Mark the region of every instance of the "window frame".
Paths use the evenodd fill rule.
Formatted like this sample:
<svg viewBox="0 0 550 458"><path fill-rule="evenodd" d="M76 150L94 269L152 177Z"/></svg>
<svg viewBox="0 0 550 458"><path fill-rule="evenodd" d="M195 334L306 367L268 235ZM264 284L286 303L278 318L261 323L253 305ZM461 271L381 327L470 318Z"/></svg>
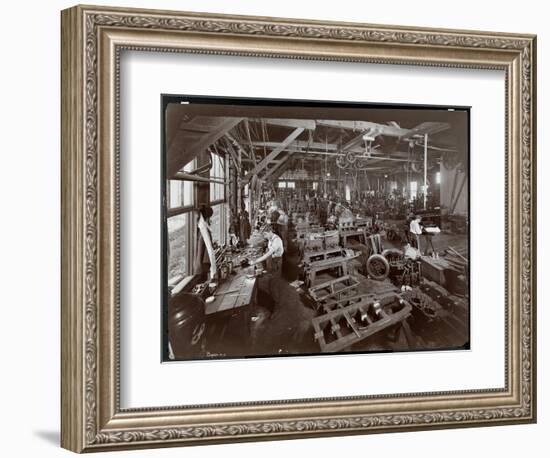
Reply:
<svg viewBox="0 0 550 458"><path fill-rule="evenodd" d="M166 179L166 193L165 197L166 219L165 223L166 231L166 244L168 251L166 261L167 277L166 281L170 280L168 271L170 260L170 256L169 249L170 245L168 229L168 219L179 216L183 214L188 214L188 222L185 227L187 243L183 254L186 258L187 262L185 263L186 267L182 277L177 280L173 285L171 281L169 286L174 286L186 278L195 275L192 261L196 247L196 219L194 216L194 211L196 207L197 195L197 183L190 180L174 180ZM170 195L171 181L181 181L182 202L181 206L170 208ZM185 200L184 193L184 183L191 183L190 187L192 194L191 199L191 203L184 205ZM194 159L183 168L188 172L194 170L196 163L196 159Z"/></svg>
<svg viewBox="0 0 550 458"><path fill-rule="evenodd" d="M409 184L409 201L414 201L418 196L418 181L414 180L416 181L410 181ZM413 184L414 182L414 186L413 188Z"/></svg>
<svg viewBox="0 0 550 458"><path fill-rule="evenodd" d="M212 162L212 166L209 173L209 179L214 179L212 178L224 180L225 182L228 175L228 166L226 158L219 153L211 152ZM209 188L209 205L212 207L220 203L225 203L227 199L227 184L215 183L211 182ZM219 161L218 170L222 169L222 177L211 174L216 172L215 165L217 160ZM212 194L216 194L215 189L221 190L222 198L215 198L212 201ZM217 188L215 187L220 186Z"/></svg>
<svg viewBox="0 0 550 458"><path fill-rule="evenodd" d="M166 188L165 205L167 213L167 218L178 215L185 212L192 211L196 203L197 187L195 182L188 180L182 180L166 179ZM171 182L176 181L181 181L182 205L175 207L170 207L171 193ZM186 205L185 204L184 189L185 183L191 183L191 192L192 190L191 203ZM196 159L194 159L186 165L183 170L188 172L192 171L195 167Z"/></svg>

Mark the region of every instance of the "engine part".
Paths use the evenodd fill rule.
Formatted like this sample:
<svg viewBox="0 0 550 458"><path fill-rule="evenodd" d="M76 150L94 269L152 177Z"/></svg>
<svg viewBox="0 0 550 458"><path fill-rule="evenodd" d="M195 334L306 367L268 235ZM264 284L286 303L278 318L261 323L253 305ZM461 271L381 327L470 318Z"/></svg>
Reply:
<svg viewBox="0 0 550 458"><path fill-rule="evenodd" d="M323 352L336 352L344 350L374 334L399 323L404 323L412 311L412 307L408 301L393 293L387 293L375 299L364 298L360 301L342 308L337 308L312 319L312 323L314 330L314 337Z"/></svg>
<svg viewBox="0 0 550 458"><path fill-rule="evenodd" d="M390 270L390 266L388 261L383 255L379 254L372 254L368 259L366 265L367 272L372 279L381 281L388 277Z"/></svg>

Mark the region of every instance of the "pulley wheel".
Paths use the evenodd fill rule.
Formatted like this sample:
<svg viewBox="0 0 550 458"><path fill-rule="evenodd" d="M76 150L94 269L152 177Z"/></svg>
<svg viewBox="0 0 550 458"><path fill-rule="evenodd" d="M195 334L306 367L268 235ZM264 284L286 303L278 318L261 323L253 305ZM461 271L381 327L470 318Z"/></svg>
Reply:
<svg viewBox="0 0 550 458"><path fill-rule="evenodd" d="M374 254L367 259L366 268L368 273L371 278L377 280L381 281L388 277L390 271L390 267L387 259L383 256L379 254Z"/></svg>
<svg viewBox="0 0 550 458"><path fill-rule="evenodd" d="M351 164L355 163L357 159L357 157L356 153L350 151L346 153L346 160Z"/></svg>

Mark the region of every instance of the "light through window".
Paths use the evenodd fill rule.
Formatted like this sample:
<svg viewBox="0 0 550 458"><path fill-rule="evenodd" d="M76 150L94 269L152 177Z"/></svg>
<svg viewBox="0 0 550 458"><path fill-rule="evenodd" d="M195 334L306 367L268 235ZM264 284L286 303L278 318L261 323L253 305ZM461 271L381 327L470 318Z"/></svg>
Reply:
<svg viewBox="0 0 550 458"><path fill-rule="evenodd" d="M417 198L417 194L418 190L417 187L417 183L416 181L412 181L411 183L410 181L410 199L413 200Z"/></svg>
<svg viewBox="0 0 550 458"><path fill-rule="evenodd" d="M225 181L225 161L220 155L216 154L212 154L212 160L213 164L210 170L210 179L214 179L218 182L210 182L210 202L220 201L225 199L225 185L219 181Z"/></svg>
<svg viewBox="0 0 550 458"><path fill-rule="evenodd" d="M345 197L346 201L350 202L351 200L351 189L349 185L346 185L345 188Z"/></svg>
<svg viewBox="0 0 550 458"><path fill-rule="evenodd" d="M179 215L174 216L167 219L168 239L168 282L172 283L184 277L190 273L188 258L189 260L190 244L189 223L190 213L184 213Z"/></svg>
<svg viewBox="0 0 550 458"><path fill-rule="evenodd" d="M193 200L194 182L187 180L169 180L168 185L168 200L169 208L172 209L184 207L188 207L193 205ZM186 172L191 172L194 168L195 161L190 161L182 170Z"/></svg>

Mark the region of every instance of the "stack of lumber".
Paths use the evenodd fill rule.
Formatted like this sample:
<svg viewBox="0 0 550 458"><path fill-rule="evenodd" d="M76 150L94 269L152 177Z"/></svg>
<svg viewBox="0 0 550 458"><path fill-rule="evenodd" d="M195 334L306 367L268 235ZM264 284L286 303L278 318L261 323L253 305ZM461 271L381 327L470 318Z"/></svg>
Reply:
<svg viewBox="0 0 550 458"><path fill-rule="evenodd" d="M445 259L450 265L451 267L460 272L465 272L468 268L468 261L467 254L465 250L458 250L450 246L445 250L446 255Z"/></svg>

